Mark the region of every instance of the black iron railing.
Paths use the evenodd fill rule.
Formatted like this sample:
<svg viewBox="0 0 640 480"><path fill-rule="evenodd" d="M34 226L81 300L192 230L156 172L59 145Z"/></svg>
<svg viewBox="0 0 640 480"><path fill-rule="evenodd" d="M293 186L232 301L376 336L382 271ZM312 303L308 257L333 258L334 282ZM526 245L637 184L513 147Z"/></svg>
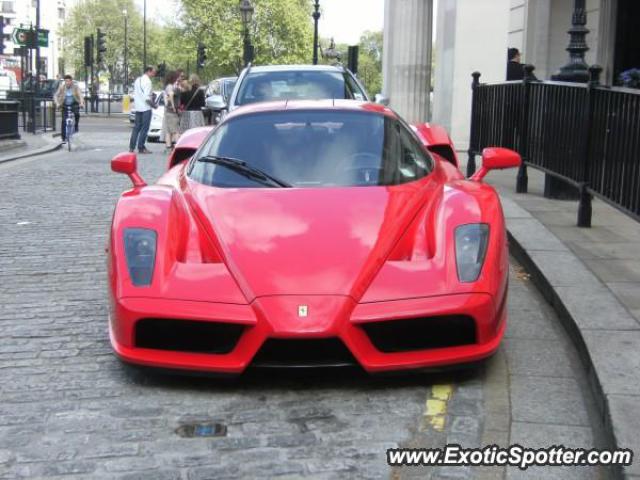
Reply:
<svg viewBox="0 0 640 480"><path fill-rule="evenodd" d="M27 132L33 133L55 131L57 127L55 122L60 121L59 113L52 96L35 96L34 92L29 90L10 90L5 92L6 101L11 102L17 102L17 106L13 103L11 109L17 109L17 115L18 129ZM105 93L95 97L85 96L85 108L80 110L81 115L101 115L110 116L114 114L123 114L123 95L116 93ZM9 131L13 128L14 115L3 111L8 109L0 106L0 114L1 119L0 134L4 138L9 138Z"/></svg>
<svg viewBox="0 0 640 480"><path fill-rule="evenodd" d="M100 114L109 116L113 114L119 114L123 113L123 95L116 93L102 93L98 96L84 96L86 114Z"/></svg>
<svg viewBox="0 0 640 480"><path fill-rule="evenodd" d="M587 85L559 82L539 82L532 77L533 66L525 66L525 79L521 82L506 82L495 84L480 84L477 71L473 76L473 92L469 157L467 174L471 175L475 170L475 157L487 146L502 146L519 151L524 161L518 173L516 192L526 193L528 186L527 167L533 167L578 189L580 196L578 226L591 226L591 198L596 196L640 221L640 90L604 87L599 85L600 66L590 68L591 79Z"/></svg>
<svg viewBox="0 0 640 480"><path fill-rule="evenodd" d="M52 98L48 97L35 97L32 92L12 91L7 91L7 99L11 101L17 102L18 116L18 127L27 132L34 133L50 131L55 131L56 127L56 111L55 104Z"/></svg>

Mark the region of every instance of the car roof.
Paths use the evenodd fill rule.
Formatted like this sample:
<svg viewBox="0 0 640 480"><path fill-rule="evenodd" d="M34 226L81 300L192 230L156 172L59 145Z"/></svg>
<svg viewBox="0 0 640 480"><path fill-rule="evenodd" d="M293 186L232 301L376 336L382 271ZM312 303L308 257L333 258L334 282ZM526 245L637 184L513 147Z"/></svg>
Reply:
<svg viewBox="0 0 640 480"><path fill-rule="evenodd" d="M278 112L302 110L326 110L368 112L380 114L393 118L398 118L397 114L389 108L376 103L346 99L322 99L318 100L282 100L266 102L259 102L242 106L229 113L225 119L230 119L256 113Z"/></svg>
<svg viewBox="0 0 640 480"><path fill-rule="evenodd" d="M234 81L235 81L239 78L235 76L230 76L228 77L222 77L216 78L207 83L209 83L210 84L217 81L217 82Z"/></svg>
<svg viewBox="0 0 640 480"><path fill-rule="evenodd" d="M279 65L257 66L252 66L249 73L263 73L276 72L299 71L325 71L342 72L344 68L331 65L319 65L297 64L295 65Z"/></svg>

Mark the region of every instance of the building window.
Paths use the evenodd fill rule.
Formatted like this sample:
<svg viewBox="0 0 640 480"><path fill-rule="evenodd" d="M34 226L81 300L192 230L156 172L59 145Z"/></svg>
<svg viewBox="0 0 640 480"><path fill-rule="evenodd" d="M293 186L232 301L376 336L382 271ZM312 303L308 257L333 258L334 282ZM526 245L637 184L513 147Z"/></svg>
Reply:
<svg viewBox="0 0 640 480"><path fill-rule="evenodd" d="M3 1L1 2L2 6L2 13L15 13L14 5L14 1Z"/></svg>
<svg viewBox="0 0 640 480"><path fill-rule="evenodd" d="M60 19L64 20L65 16L65 9L63 8L58 8L58 15L59 19Z"/></svg>

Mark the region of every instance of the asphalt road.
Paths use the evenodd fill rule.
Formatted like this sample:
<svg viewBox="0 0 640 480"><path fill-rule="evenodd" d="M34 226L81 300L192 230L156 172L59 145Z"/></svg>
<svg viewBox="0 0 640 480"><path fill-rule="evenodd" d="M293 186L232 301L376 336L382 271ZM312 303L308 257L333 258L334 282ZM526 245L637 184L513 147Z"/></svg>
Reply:
<svg viewBox="0 0 640 480"><path fill-rule="evenodd" d="M63 151L0 165L0 183L4 190L0 207L0 323L3 339L0 345L0 478L158 479L293 478L341 479L348 478L438 479L455 478L532 478L593 479L609 477L601 468L538 467L523 471L516 468L406 467L391 470L386 464L386 449L397 447L439 447L451 442L467 447L518 443L528 447L563 445L587 448L601 445L592 401L578 357L558 320L517 264L512 262L509 306L510 322L506 340L497 355L477 370L373 379L356 371L289 372L259 371L232 381L190 377L169 377L131 369L121 364L111 353L107 333L106 277L104 248L114 204L119 194L131 185L126 177L110 173L110 157L127 148L130 129L125 118L82 118L76 152ZM139 158L142 176L150 182L160 175L166 163L162 145L148 145L156 154ZM193 431L216 436L189 437Z"/></svg>

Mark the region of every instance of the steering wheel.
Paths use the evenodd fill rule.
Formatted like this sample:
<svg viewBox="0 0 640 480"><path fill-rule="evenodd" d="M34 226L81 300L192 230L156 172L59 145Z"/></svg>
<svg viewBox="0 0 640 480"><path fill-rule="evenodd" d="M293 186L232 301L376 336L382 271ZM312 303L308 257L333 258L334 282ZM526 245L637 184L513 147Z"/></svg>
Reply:
<svg viewBox="0 0 640 480"><path fill-rule="evenodd" d="M377 184L383 169L381 166L381 160L379 155L366 152L360 152L351 155L342 162L338 168L341 174L346 176L350 179L353 178L355 183L364 185Z"/></svg>

